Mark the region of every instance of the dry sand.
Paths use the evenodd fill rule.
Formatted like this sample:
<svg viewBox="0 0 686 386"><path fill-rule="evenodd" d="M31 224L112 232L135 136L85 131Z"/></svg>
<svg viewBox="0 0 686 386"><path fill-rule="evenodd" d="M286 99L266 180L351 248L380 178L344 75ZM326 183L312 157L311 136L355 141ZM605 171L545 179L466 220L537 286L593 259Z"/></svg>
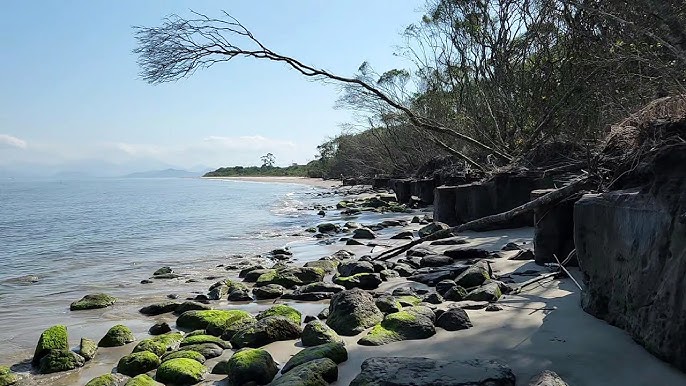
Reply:
<svg viewBox="0 0 686 386"><path fill-rule="evenodd" d="M299 184L323 188L331 188L341 186L341 182L337 180L325 180L317 178L297 177L279 177L263 176L265 177L256 176L254 177L203 177L201 178L209 179L228 180L267 183L288 183Z"/></svg>

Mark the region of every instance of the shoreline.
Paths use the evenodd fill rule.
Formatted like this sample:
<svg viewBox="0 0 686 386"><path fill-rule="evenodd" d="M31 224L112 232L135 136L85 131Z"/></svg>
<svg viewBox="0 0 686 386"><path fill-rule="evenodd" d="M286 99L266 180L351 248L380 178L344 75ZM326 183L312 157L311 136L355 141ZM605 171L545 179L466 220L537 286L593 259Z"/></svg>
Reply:
<svg viewBox="0 0 686 386"><path fill-rule="evenodd" d="M388 356L421 357L444 360L495 359L510 367L517 378L517 384L526 384L529 378L543 370L555 371L572 386L604 385L641 386L649 384L686 384L686 375L659 360L633 341L625 332L587 314L579 306L579 292L569 279L543 281L516 295L504 295L495 303L503 309L492 313L482 308L465 308L474 327L452 332L437 327L436 334L426 339L408 340L377 346L364 346L357 343L370 329L353 336L343 337L348 353L348 360L338 365L339 379L331 385L347 385L359 374L362 362L367 358ZM175 330L176 316L168 313L150 317L137 313L140 307L168 300L162 293L170 291L184 295L205 294L209 286L221 278L238 280L238 270L227 270L223 265L190 274L181 267L175 267L182 276L178 279L160 280L141 288L156 288L156 295L132 299L123 298L112 307L96 310L68 312L72 321L69 326L70 344L76 347L81 336L98 339L113 325L121 323L131 328L137 341L121 347L100 349L96 357L82 369L48 375L26 375L30 369L25 362L13 366L24 378L18 385L82 385L97 376L111 372L120 358L128 354L137 343L149 337L147 330L153 323L166 322ZM327 236L335 242L320 244L317 238L298 240L288 246L294 257L288 266L298 267L341 250L354 252L353 260L376 251L374 244L388 247L398 245L407 240L395 240L390 237L402 231L415 233L422 225L409 223L413 216L423 214L415 210L411 213L397 213L390 217L372 213L364 219L376 222L394 218L409 222L378 230L376 240L363 240L365 245L346 245L338 239L347 235L342 232ZM532 248L532 228L518 228L477 233L468 231L458 236L467 242L459 247L498 251L507 243L514 242L525 249ZM216 310L240 309L255 314L279 303L294 307L304 315L314 315L329 305L329 301L255 300L248 302L235 302L224 299L208 302ZM512 260L490 257L492 269L503 280L511 279L512 286L532 278L521 273L528 271L546 272L531 261ZM261 347L270 353L281 367L302 348L300 339L273 342ZM435 288L400 277L382 282L374 292L392 293L395 289L408 287L433 292ZM221 179L269 183L273 182L290 183L291 177L248 177L226 178ZM427 249L438 255L457 245L432 245L427 242L412 249ZM201 385L224 385L226 376L209 374ZM228 349L219 358L209 359L206 364L210 369L220 360L228 360L236 350ZM331 222L342 225L348 218L327 216L318 223ZM456 302L446 301L436 307L443 310L458 306ZM32 334L33 342L37 341L40 330ZM332 274L326 274L324 281L331 283ZM403 255L390 260L396 262L407 257ZM572 274L578 277L579 271L572 268ZM189 284L188 278L198 279ZM245 283L250 289L254 283Z"/></svg>
<svg viewBox="0 0 686 386"><path fill-rule="evenodd" d="M282 176L238 176L234 177L200 177L201 179L216 180L239 181L265 183L285 183L305 185L320 188L330 189L342 186L341 182L337 180L325 180L317 178Z"/></svg>

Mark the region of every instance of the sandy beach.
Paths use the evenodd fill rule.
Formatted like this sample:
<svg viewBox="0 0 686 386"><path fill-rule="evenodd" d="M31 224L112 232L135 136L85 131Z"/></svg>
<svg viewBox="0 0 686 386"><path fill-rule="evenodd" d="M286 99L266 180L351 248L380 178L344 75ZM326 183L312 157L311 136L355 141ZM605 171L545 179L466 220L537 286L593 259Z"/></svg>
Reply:
<svg viewBox="0 0 686 386"><path fill-rule="evenodd" d="M299 177L288 177L257 176L253 177L200 177L206 179L224 180L233 181L259 182L262 183L284 183L299 184L322 188L334 188L342 185L340 181L336 180L326 180L317 178Z"/></svg>

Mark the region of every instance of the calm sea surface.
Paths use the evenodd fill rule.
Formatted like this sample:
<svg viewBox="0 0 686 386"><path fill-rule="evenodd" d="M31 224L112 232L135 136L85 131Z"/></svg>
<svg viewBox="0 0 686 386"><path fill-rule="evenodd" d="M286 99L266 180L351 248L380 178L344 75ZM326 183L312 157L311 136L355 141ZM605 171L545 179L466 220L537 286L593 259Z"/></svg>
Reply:
<svg viewBox="0 0 686 386"><path fill-rule="evenodd" d="M127 299L141 298L155 290L155 285L141 286L139 282L161 266L169 265L183 272L206 269L230 261L233 254L255 255L281 246L294 239L291 235L319 221L314 210L297 210L312 203L317 189L303 185L194 179L171 179L0 180L0 340L7 343L0 352L5 354L14 349L24 350L33 345L42 328L55 322L74 323L68 309L68 304L86 294L102 291Z"/></svg>

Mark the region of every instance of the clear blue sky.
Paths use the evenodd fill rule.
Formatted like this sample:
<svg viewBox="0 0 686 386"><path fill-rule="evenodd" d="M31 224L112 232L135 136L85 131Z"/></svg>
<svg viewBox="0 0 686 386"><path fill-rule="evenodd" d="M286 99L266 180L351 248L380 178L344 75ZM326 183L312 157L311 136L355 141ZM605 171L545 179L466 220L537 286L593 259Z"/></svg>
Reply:
<svg viewBox="0 0 686 386"><path fill-rule="evenodd" d="M222 8L234 15L272 49L337 73L351 76L363 61L369 61L378 71L410 65L392 54L403 41L400 34L407 25L420 19L423 0L400 0L188 1L16 1L3 2L0 29L0 169L32 165L49 168L77 169L88 163L119 164L121 168L143 169L166 165L188 168L198 165L213 167L238 164L257 164L262 153L273 152L279 164L310 161L316 152L316 145L340 131L339 124L352 120L351 112L333 109L339 91L337 87L309 81L279 64L242 59L218 65L179 82L152 86L139 79L136 58L131 52L135 45L131 25L156 26L162 17L172 13L187 15L190 8L217 17Z"/></svg>

